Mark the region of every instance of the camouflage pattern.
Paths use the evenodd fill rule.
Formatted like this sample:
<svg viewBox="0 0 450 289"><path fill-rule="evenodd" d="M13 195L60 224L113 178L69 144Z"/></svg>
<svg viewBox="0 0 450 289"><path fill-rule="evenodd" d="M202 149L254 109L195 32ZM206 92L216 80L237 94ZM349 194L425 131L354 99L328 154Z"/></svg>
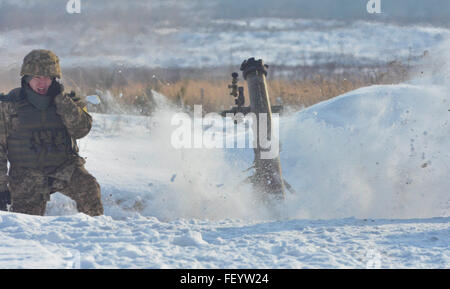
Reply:
<svg viewBox="0 0 450 289"><path fill-rule="evenodd" d="M54 100L56 104L57 112L61 117L63 122L72 138L77 139L83 138L88 134L92 127L92 118L87 112L87 104L79 98L77 98L75 94L65 94L61 93L56 96Z"/></svg>
<svg viewBox="0 0 450 289"><path fill-rule="evenodd" d="M86 171L84 167L85 160L75 153L71 158L57 168L48 169L38 169L18 167L11 164L8 176L7 162L8 158L8 150L7 143L8 137L21 126L18 117L16 103L12 101L2 101L0 105L0 192L9 189L11 193L13 211L23 213L39 215L44 215L45 207L51 193L58 191L68 196L76 201L79 211L90 215L99 215L103 213L100 191L100 187L95 178ZM70 135L76 147L76 140L87 135L92 127L92 117L86 112L86 104L73 94L67 94L63 92L55 96L56 110ZM21 87L9 92L13 96L20 93Z"/></svg>
<svg viewBox="0 0 450 289"><path fill-rule="evenodd" d="M26 75L35 76L45 76L52 77L61 78L61 71L58 57L54 53L48 50L39 49L41 50L34 50L25 56L21 70L20 75L22 76Z"/></svg>
<svg viewBox="0 0 450 289"><path fill-rule="evenodd" d="M101 192L99 184L93 176L82 166L74 166L69 181L46 176L38 172L26 170L12 171L9 185L11 190L12 208L13 212L36 215L44 215L46 207L46 203L50 200L50 194L59 192L67 196L75 201L77 206L77 211L93 216L103 215L103 207L101 201Z"/></svg>
<svg viewBox="0 0 450 289"><path fill-rule="evenodd" d="M52 104L45 110L36 109L26 98L20 101L16 101L16 105L17 117L20 124L17 129L11 131L7 139L8 155L8 159L11 165L29 168L39 168L58 167L69 159L73 155L76 148L63 123L61 118L56 112L56 105Z"/></svg>

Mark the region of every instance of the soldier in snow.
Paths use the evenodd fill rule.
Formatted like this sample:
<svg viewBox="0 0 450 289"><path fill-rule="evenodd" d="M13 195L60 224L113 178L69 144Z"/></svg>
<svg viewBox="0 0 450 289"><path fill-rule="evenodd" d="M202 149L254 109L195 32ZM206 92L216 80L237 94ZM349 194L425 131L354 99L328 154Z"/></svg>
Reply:
<svg viewBox="0 0 450 289"><path fill-rule="evenodd" d="M51 194L58 191L76 201L78 211L92 216L103 215L100 186L94 177L84 168L85 160L78 155L78 149L76 140L88 135L92 125L92 117L87 113L86 106L73 92L69 94L65 93L63 85L57 80L61 78L61 74L58 57L54 53L48 50L33 50L24 59L21 71L21 87L14 89L7 95L1 96L0 109L0 210L5 210L7 204L11 204L11 210L15 212L36 215L43 215ZM9 173L7 166L8 160L10 164Z"/></svg>

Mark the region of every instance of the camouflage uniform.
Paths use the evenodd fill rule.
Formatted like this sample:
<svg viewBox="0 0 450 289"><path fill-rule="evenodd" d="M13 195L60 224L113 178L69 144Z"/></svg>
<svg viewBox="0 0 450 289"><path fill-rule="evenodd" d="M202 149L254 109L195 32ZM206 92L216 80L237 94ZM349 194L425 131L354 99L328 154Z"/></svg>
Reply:
<svg viewBox="0 0 450 289"><path fill-rule="evenodd" d="M43 215L51 194L58 191L76 201L78 211L93 216L103 214L100 187L95 178L84 168L85 160L79 156L76 140L85 136L89 133L92 125L92 119L86 110L86 105L73 94L64 94L63 87L53 80L52 86L57 87L56 94L47 109L40 110L33 106L24 96L27 84L22 78L22 87L12 90L8 95L8 99L0 103L0 192L11 191L12 211L22 213L37 215ZM57 78L61 77L58 58L52 52L45 50L35 50L25 57L21 75L33 76L37 75ZM10 164L9 175L7 167L8 160Z"/></svg>

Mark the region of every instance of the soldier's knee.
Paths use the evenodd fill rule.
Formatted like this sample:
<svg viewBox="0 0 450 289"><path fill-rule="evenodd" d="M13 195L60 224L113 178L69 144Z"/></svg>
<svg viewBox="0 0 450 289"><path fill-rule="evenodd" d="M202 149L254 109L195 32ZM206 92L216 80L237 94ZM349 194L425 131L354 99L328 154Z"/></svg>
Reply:
<svg viewBox="0 0 450 289"><path fill-rule="evenodd" d="M100 195L99 194L97 195L92 195L88 196L84 199L77 202L77 210L82 213L84 213L91 216L96 216L103 215L104 211Z"/></svg>
<svg viewBox="0 0 450 289"><path fill-rule="evenodd" d="M71 182L71 186L75 186L76 188L75 196L72 197L76 200L78 211L89 215L94 216L103 215L104 211L101 199L101 188L95 177L93 176L82 167L80 167L75 172Z"/></svg>
<svg viewBox="0 0 450 289"><path fill-rule="evenodd" d="M86 186L86 185L100 188L100 187L95 177L91 174L83 167L78 167L73 174L71 181L73 185L82 185Z"/></svg>
<svg viewBox="0 0 450 289"><path fill-rule="evenodd" d="M34 215L44 215L47 201L49 201L49 195L45 187L38 187L40 186L33 187L29 187L27 190L20 186L10 186L11 190L11 211L13 212Z"/></svg>
<svg viewBox="0 0 450 289"><path fill-rule="evenodd" d="M17 199L12 201L11 210L12 212L26 214L43 216L45 213L46 206L46 202L43 200L36 200L33 202L26 200Z"/></svg>

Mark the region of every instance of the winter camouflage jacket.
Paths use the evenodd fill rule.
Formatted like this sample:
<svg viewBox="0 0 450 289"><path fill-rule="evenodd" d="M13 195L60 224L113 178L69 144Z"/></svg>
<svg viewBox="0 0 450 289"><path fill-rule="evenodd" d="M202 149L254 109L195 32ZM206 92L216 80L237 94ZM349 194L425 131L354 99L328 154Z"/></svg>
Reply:
<svg viewBox="0 0 450 289"><path fill-rule="evenodd" d="M83 165L86 161L77 155L78 149L76 143L76 139L80 139L88 134L92 126L92 118L87 112L85 103L83 102L73 94L68 94L61 92L54 97L54 104L56 108L56 116L62 123L61 127L65 127L69 138L73 145L74 150L60 166L49 169L25 168L14 168L15 172L20 171L20 173L14 175L43 175L67 181L70 180L71 176L77 165ZM8 159L8 143L11 143L11 135L16 135L20 128L20 123L18 115L19 108L17 98L23 103L28 101L20 98L22 88L17 88L8 93L8 100L0 102L0 191L7 191L8 177L8 170L7 165ZM38 118L37 122L41 121ZM55 109L53 113L55 116Z"/></svg>

